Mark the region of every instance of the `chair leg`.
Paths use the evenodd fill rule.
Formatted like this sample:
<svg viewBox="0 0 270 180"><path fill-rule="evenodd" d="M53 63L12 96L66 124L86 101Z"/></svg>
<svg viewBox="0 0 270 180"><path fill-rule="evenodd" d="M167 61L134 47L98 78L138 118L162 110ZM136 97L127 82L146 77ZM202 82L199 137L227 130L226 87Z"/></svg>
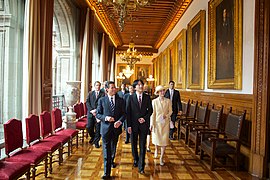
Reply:
<svg viewBox="0 0 270 180"><path fill-rule="evenodd" d="M63 151L64 145L62 145L59 149L59 164L60 166L63 161Z"/></svg>
<svg viewBox="0 0 270 180"><path fill-rule="evenodd" d="M51 152L48 154L49 158L49 171L51 175L52 172L52 164L53 152Z"/></svg>
<svg viewBox="0 0 270 180"><path fill-rule="evenodd" d="M31 173L32 171L32 176L33 180L35 180L36 173L36 169L35 164L32 168Z"/></svg>
<svg viewBox="0 0 270 180"><path fill-rule="evenodd" d="M45 170L44 169L45 177L46 179L48 176L48 158L46 157L44 161L45 161L44 164L44 168Z"/></svg>
<svg viewBox="0 0 270 180"><path fill-rule="evenodd" d="M204 152L201 147L200 152L200 159L203 160Z"/></svg>
<svg viewBox="0 0 270 180"><path fill-rule="evenodd" d="M78 133L76 136L76 147L78 150L79 137Z"/></svg>
<svg viewBox="0 0 270 180"><path fill-rule="evenodd" d="M72 140L71 138L68 142L68 156L70 156L71 149L72 147Z"/></svg>
<svg viewBox="0 0 270 180"><path fill-rule="evenodd" d="M29 180L30 178L31 173L30 172L30 168L26 173L26 179Z"/></svg>

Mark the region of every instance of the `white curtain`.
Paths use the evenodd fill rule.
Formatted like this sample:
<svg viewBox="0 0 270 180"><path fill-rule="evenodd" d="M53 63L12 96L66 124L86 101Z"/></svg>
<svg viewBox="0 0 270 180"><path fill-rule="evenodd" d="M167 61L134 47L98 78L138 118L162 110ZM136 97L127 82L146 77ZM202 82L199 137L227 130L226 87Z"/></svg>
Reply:
<svg viewBox="0 0 270 180"><path fill-rule="evenodd" d="M89 51L87 51L89 48L90 44L89 39L90 34L91 36L90 27L90 18L89 16L90 12L89 7L87 10L85 27L84 34L83 43L82 56L82 60L81 77L81 93L80 100L81 102L85 102L88 92L88 83L89 81L88 72L87 72L89 68Z"/></svg>
<svg viewBox="0 0 270 180"><path fill-rule="evenodd" d="M95 81L100 80L99 77L100 77L99 74L99 62L100 58L99 60L98 44L98 33L95 31L94 30L93 37L93 53L92 68L92 85Z"/></svg>
<svg viewBox="0 0 270 180"><path fill-rule="evenodd" d="M104 76L105 73L103 71L105 70L104 66L105 68L105 59L106 55L105 52L106 54L105 43L105 35L103 32L102 39L101 47L100 58L100 69L99 67L100 71L100 81L102 81L102 82L106 80L107 77Z"/></svg>
<svg viewBox="0 0 270 180"><path fill-rule="evenodd" d="M110 81L114 81L115 71L115 48L112 48L112 57L110 69Z"/></svg>

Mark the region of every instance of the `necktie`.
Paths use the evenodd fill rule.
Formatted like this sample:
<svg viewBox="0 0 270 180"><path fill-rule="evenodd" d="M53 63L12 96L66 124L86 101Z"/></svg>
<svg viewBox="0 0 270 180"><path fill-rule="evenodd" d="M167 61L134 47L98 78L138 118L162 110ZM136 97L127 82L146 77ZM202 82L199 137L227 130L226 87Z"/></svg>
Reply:
<svg viewBox="0 0 270 180"><path fill-rule="evenodd" d="M96 100L98 96L98 91L96 91Z"/></svg>
<svg viewBox="0 0 270 180"><path fill-rule="evenodd" d="M141 95L139 95L139 105L140 109L141 107L142 102Z"/></svg>
<svg viewBox="0 0 270 180"><path fill-rule="evenodd" d="M113 101L113 97L111 97L110 104L111 110L113 114L114 112L115 106Z"/></svg>

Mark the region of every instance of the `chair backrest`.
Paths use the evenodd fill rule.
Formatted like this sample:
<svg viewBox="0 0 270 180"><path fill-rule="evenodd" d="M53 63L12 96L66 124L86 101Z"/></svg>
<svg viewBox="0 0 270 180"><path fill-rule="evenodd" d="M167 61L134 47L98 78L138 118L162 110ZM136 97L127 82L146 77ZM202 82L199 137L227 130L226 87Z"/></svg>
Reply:
<svg viewBox="0 0 270 180"><path fill-rule="evenodd" d="M187 101L189 102L185 102L183 101L181 102L182 106L182 111L183 115L188 115L189 106L190 104L190 100Z"/></svg>
<svg viewBox="0 0 270 180"><path fill-rule="evenodd" d="M49 112L45 111L41 113L40 116L40 123L41 131L41 135L43 138L51 134L52 134L52 129L51 116Z"/></svg>
<svg viewBox="0 0 270 180"><path fill-rule="evenodd" d="M197 119L198 124L199 123L205 123L206 122L206 118L208 107L209 104L205 105L207 106L201 106L203 105L199 106L198 110Z"/></svg>
<svg viewBox="0 0 270 180"><path fill-rule="evenodd" d="M190 117L191 117L195 118L196 116L197 108L198 104L197 100L195 104L194 103L190 104L188 115Z"/></svg>
<svg viewBox="0 0 270 180"><path fill-rule="evenodd" d="M80 110L80 105L79 104L75 104L74 107L74 111L76 114L76 119L79 119L81 117L80 113L81 115Z"/></svg>
<svg viewBox="0 0 270 180"><path fill-rule="evenodd" d="M245 118L246 112L245 110L241 115L238 115L230 113L228 114L225 127L225 134L230 137L239 139L240 137L240 135L242 127L243 122Z"/></svg>
<svg viewBox="0 0 270 180"><path fill-rule="evenodd" d="M23 147L23 141L22 126L22 122L19 120L15 119L11 119L4 124L4 128L5 146L5 151L7 156L9 156L9 152L10 153L15 150Z"/></svg>
<svg viewBox="0 0 270 180"><path fill-rule="evenodd" d="M26 137L27 143L29 146L31 142L35 141L40 139L40 130L39 117L33 114L31 114L28 118L24 119L26 120Z"/></svg>
<svg viewBox="0 0 270 180"><path fill-rule="evenodd" d="M219 129L220 124L223 111L223 107L222 105L221 109L217 110L218 109L214 109L214 105L210 112L208 124L210 129Z"/></svg>
<svg viewBox="0 0 270 180"><path fill-rule="evenodd" d="M86 102L84 102L84 115L87 115L87 111L88 111Z"/></svg>
<svg viewBox="0 0 270 180"><path fill-rule="evenodd" d="M81 118L84 114L84 106L82 102L79 103L80 111L80 116Z"/></svg>
<svg viewBox="0 0 270 180"><path fill-rule="evenodd" d="M52 111L52 120L53 130L55 130L61 128L62 128L62 114L60 109L56 108L55 107Z"/></svg>

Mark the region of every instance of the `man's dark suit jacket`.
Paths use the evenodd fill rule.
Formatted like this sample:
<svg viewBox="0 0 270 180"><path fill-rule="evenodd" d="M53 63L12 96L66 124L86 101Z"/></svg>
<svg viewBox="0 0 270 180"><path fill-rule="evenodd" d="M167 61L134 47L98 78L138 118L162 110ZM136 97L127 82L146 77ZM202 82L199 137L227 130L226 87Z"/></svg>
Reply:
<svg viewBox="0 0 270 180"><path fill-rule="evenodd" d="M117 92L117 93L120 98L124 98L124 95L128 94L130 92L126 90L125 91L123 95L123 92L121 90Z"/></svg>
<svg viewBox="0 0 270 180"><path fill-rule="evenodd" d="M172 106L173 114L178 114L179 111L182 111L182 107L180 94L179 91L174 89L172 101ZM170 99L170 92L168 88L165 93L165 97L169 99Z"/></svg>
<svg viewBox="0 0 270 180"><path fill-rule="evenodd" d="M102 97L106 95L105 94L103 91L99 91L99 94L97 98L96 97L95 91L90 91L92 92L89 92L86 100L87 110L88 110L87 115L88 119L90 119L94 116L92 115L94 114L90 113L91 110L96 109L98 104L98 100Z"/></svg>
<svg viewBox="0 0 270 180"><path fill-rule="evenodd" d="M143 93L142 100L142 106L140 109L138 99L136 93L132 94L134 95L130 95L127 108L127 123L128 127L132 127L132 131L134 132L138 132L140 127L140 130L147 132L150 126L150 116L151 116L153 112L152 103L149 95ZM141 124L140 124L138 120L140 118L144 118L145 122Z"/></svg>
<svg viewBox="0 0 270 180"><path fill-rule="evenodd" d="M110 105L110 101L108 96L105 96L99 99L97 109L97 114L96 118L101 120L101 135L104 136L108 135L112 133L112 131L117 135L121 134L122 130L122 125L117 128L114 128L114 122L111 122L105 121L106 116L114 117L115 121L115 122L119 120L123 123L125 119L125 108L124 104L125 104L123 99L116 95L115 96L115 108L114 113L112 113Z"/></svg>

